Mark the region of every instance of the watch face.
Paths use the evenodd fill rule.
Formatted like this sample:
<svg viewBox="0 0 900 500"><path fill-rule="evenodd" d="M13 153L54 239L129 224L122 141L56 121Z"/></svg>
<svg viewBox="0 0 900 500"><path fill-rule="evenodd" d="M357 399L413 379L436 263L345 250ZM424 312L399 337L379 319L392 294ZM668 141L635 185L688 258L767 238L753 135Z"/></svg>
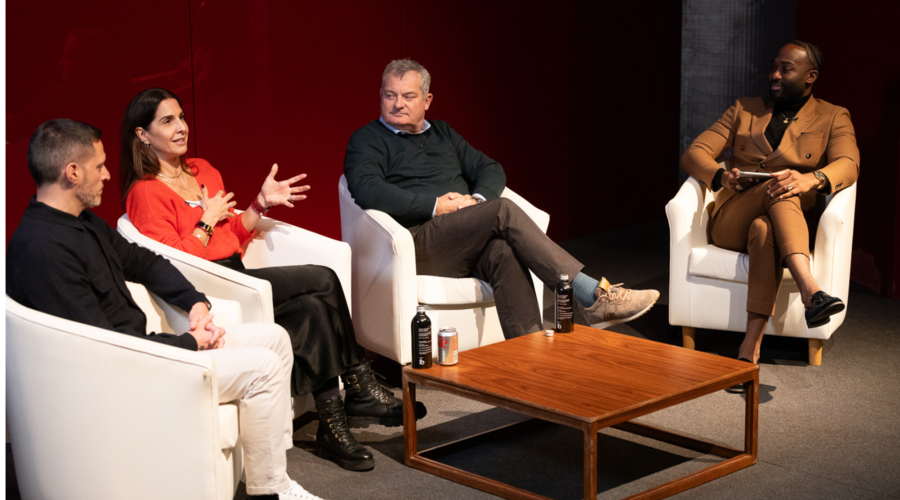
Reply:
<svg viewBox="0 0 900 500"><path fill-rule="evenodd" d="M817 171L813 174L820 180L824 180L825 178L824 174L821 172Z"/></svg>

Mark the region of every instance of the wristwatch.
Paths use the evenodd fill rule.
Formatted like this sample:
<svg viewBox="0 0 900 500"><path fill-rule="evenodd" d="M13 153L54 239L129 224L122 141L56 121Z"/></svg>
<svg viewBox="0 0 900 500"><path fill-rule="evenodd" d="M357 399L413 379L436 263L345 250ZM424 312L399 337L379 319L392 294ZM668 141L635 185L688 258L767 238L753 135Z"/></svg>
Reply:
<svg viewBox="0 0 900 500"><path fill-rule="evenodd" d="M817 190L819 190L823 188L826 184L828 180L824 173L820 171L816 171L814 172L813 172L819 183L818 182Z"/></svg>
<svg viewBox="0 0 900 500"><path fill-rule="evenodd" d="M196 223L195 227L199 228L207 233L207 235L211 238L213 234L214 230L214 227L206 223L201 220Z"/></svg>

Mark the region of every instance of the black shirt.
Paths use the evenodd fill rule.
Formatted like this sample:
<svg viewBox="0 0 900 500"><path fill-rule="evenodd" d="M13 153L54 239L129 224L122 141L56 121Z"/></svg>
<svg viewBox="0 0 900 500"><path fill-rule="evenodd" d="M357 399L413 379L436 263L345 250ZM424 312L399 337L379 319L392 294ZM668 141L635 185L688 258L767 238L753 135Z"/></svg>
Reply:
<svg viewBox="0 0 900 500"><path fill-rule="evenodd" d="M774 150L778 148L786 130L793 122L796 115L811 97L812 93L799 99L791 103L780 105L776 104L773 110L772 117L764 133L766 139Z"/></svg>
<svg viewBox="0 0 900 500"><path fill-rule="evenodd" d="M431 219L437 198L449 192L468 194L480 194L489 200L498 197L505 187L506 178L501 165L470 145L444 121L428 120L431 126L420 134L396 134L376 119L354 132L348 143L344 164L344 169L350 193L361 208L383 211L407 228L423 223Z"/></svg>
<svg viewBox="0 0 900 500"><path fill-rule="evenodd" d="M8 242L6 294L22 305L63 318L191 350L197 350L196 340L190 335L175 335L163 333L146 334L146 317L128 291L125 281L140 283L167 302L188 312L197 302L206 302L206 297L195 289L167 260L148 250L128 242L104 221L87 209L77 217L58 210L38 201L33 197L20 224Z"/></svg>

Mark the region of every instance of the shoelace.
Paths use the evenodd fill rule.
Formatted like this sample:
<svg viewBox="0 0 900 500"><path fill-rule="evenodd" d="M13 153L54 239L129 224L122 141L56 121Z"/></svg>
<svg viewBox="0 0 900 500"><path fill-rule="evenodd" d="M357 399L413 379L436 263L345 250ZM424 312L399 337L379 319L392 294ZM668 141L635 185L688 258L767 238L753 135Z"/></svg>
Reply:
<svg viewBox="0 0 900 500"><path fill-rule="evenodd" d="M631 290L622 287L623 283L618 283L620 284L610 285L609 289L607 292L610 302L621 302L626 301L630 298Z"/></svg>
<svg viewBox="0 0 900 500"><path fill-rule="evenodd" d="M378 375L372 370L368 361L363 361L366 365L367 371L371 376L371 380L367 377L358 381L361 386L365 383L371 384L371 391L379 401L387 404L394 402L394 397L393 393L380 384L377 379Z"/></svg>

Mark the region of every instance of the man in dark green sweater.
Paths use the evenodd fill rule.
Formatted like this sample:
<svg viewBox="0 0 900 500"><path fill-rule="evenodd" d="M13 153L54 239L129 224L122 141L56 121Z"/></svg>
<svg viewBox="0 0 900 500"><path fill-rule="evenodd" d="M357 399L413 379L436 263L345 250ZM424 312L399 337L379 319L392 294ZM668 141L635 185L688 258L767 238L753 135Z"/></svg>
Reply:
<svg viewBox="0 0 900 500"><path fill-rule="evenodd" d="M381 117L354 132L347 146L344 168L350 192L359 207L384 211L411 231L415 245L417 274L451 277L474 277L491 284L503 332L507 339L542 330L543 324L528 270L552 288L564 273L571 277L576 299L592 326L602 328L637 318L648 311L660 296L656 290L630 290L611 284L604 278L599 281L581 273L583 265L558 246L513 202L499 197L505 186L505 174L499 164L471 146L445 122L423 119L433 97L428 91L431 77L427 70L415 61L404 59L390 62L383 75L381 93Z"/></svg>

